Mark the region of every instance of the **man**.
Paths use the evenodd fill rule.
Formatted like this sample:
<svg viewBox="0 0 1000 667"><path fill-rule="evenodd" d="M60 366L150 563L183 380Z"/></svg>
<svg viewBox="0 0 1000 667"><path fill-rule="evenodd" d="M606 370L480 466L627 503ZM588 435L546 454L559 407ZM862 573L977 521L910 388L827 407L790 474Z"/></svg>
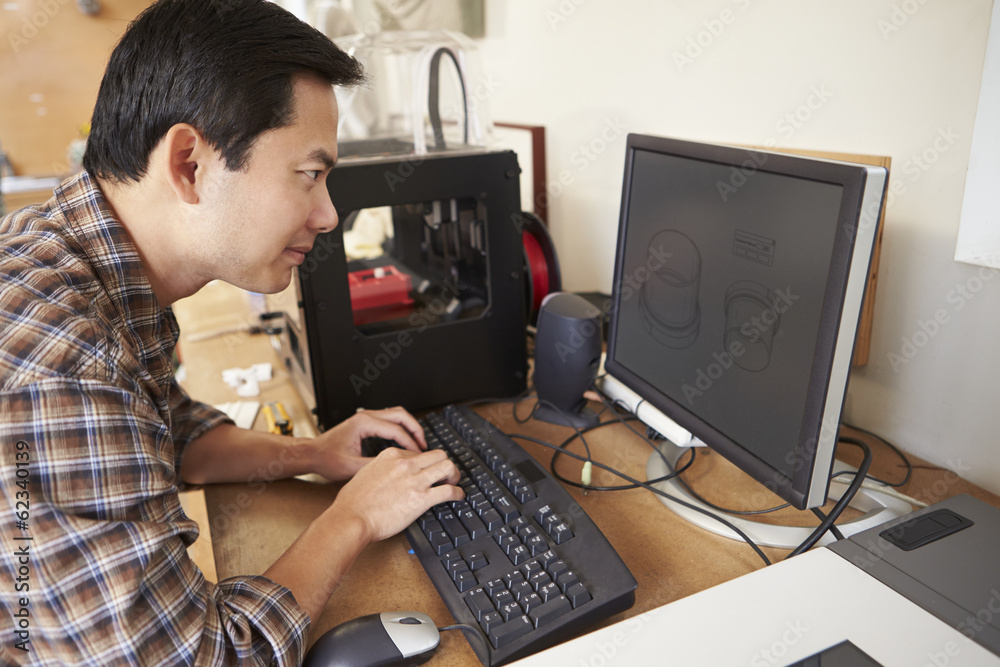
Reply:
<svg viewBox="0 0 1000 667"><path fill-rule="evenodd" d="M258 293L282 290L318 235L338 224L324 181L336 161L337 106L332 85L354 85L361 80L360 66L320 34L266 0L160 0L133 22L112 55L97 99L82 174L65 182L47 204L10 214L0 224L0 509L3 556L0 560L0 629L0 662L40 664L296 664L302 660L310 619L317 618L342 576L365 545L397 533L433 504L461 498L456 469L441 452L428 451L419 424L402 409L364 412L310 441L239 429L219 413L186 397L172 376L171 359L178 332L169 305L217 278ZM311 472L347 482L332 504L262 576L237 577L214 584L206 582L185 551L199 531L179 507L178 484L244 481L279 457L288 476ZM360 442L364 436L389 437L407 449L390 449L374 460L361 457Z"/></svg>

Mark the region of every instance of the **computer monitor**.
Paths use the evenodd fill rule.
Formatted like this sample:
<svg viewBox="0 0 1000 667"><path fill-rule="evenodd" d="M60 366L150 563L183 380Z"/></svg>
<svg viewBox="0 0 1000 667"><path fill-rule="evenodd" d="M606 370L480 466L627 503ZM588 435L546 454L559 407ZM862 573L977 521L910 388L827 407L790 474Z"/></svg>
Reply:
<svg viewBox="0 0 1000 667"><path fill-rule="evenodd" d="M678 446L705 443L797 509L821 507L826 501L853 351L887 179L885 168L636 134L628 136L605 370L600 388ZM650 458L650 474L659 473L660 455ZM782 539L761 541L787 546ZM728 528L706 526L728 535Z"/></svg>

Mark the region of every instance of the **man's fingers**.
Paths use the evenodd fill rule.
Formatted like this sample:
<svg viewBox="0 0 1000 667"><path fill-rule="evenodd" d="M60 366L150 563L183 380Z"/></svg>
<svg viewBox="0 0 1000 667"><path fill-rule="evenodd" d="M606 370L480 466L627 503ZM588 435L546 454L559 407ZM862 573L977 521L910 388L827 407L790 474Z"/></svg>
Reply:
<svg viewBox="0 0 1000 667"><path fill-rule="evenodd" d="M460 475L457 467L452 461L448 460L442 451L443 460L437 461L426 467L423 473L424 479L429 480L427 485L433 485L441 482L445 482L450 485L454 485L458 483ZM434 451L427 454L435 454L438 452Z"/></svg>
<svg viewBox="0 0 1000 667"><path fill-rule="evenodd" d="M403 452L397 449L388 449L381 453L386 456L407 457L410 462L412 474L419 477L420 486L430 487L443 482L449 485L456 485L460 478L460 473L456 465L449 459L443 450L432 450L415 454Z"/></svg>
<svg viewBox="0 0 1000 667"><path fill-rule="evenodd" d="M366 430L371 431L366 435L372 435L394 441L402 447L415 452L426 450L427 446L423 431L419 423L412 415L402 408L397 407L383 410L365 411L358 413L368 418Z"/></svg>
<svg viewBox="0 0 1000 667"><path fill-rule="evenodd" d="M432 501L431 506L446 502L462 500L465 496L464 491L459 487L451 485L440 485L431 488L428 492L427 497Z"/></svg>

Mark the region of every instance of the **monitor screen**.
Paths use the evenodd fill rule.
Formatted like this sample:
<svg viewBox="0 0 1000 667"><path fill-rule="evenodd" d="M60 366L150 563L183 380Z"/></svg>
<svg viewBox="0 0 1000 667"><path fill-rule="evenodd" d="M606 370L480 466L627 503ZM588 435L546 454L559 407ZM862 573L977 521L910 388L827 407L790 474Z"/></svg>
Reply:
<svg viewBox="0 0 1000 667"><path fill-rule="evenodd" d="M628 141L606 366L608 373L675 422L800 509L823 505L885 180L882 168L631 134Z"/></svg>

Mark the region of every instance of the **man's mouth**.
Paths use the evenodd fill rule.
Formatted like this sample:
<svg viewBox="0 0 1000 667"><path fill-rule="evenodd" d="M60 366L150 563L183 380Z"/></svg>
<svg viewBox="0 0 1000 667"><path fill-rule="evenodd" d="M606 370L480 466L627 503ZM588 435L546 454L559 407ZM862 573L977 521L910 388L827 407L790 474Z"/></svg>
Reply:
<svg viewBox="0 0 1000 667"><path fill-rule="evenodd" d="M311 246L296 246L292 247L289 247L284 250L284 253L290 256L294 260L297 265L301 265L305 259L305 255L311 250Z"/></svg>

